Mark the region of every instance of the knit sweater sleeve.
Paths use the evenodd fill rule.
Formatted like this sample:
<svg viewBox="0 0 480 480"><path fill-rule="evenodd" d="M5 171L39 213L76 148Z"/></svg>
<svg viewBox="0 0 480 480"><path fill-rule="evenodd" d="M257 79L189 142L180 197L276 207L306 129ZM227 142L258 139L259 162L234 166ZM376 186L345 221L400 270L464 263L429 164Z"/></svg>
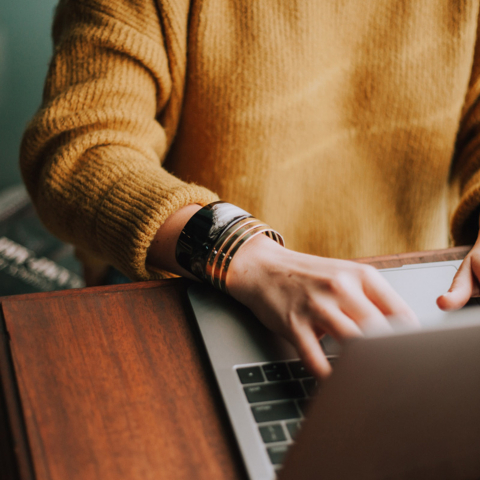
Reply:
<svg viewBox="0 0 480 480"><path fill-rule="evenodd" d="M477 28L477 37L474 54L472 70L469 86L462 111L460 124L457 136L455 152L452 164L451 177L454 188L460 196L460 200L453 213L451 224L451 232L453 240L456 245L475 244L479 229L480 207L480 22Z"/></svg>
<svg viewBox="0 0 480 480"><path fill-rule="evenodd" d="M150 0L64 0L57 9L53 32L55 51L46 82L42 106L27 128L21 147L21 166L23 177L40 217L49 229L59 237L107 261L133 279L151 279L160 276L146 269L146 253L157 230L168 216L183 206L194 203L204 205L218 198L205 188L182 182L164 170L161 165L173 137L179 112L172 112L172 106L179 110L178 87L171 75L172 60L166 47L164 32L156 6ZM176 58L174 62L186 62L185 58Z"/></svg>

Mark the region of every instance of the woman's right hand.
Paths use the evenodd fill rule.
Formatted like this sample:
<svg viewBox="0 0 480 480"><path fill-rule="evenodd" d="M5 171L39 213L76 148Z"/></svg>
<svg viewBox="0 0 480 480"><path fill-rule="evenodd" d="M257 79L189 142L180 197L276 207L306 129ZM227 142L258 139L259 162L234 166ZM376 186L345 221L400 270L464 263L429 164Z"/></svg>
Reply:
<svg viewBox="0 0 480 480"><path fill-rule="evenodd" d="M331 368L320 346L319 339L326 333L340 342L350 338L362 336L365 331L392 331L388 317L394 317L407 326L419 327L418 319L410 308L374 267L349 261L313 256L292 251L282 247L264 235L258 235L243 246L233 258L227 276L227 287L230 294L251 309L258 319L269 328L283 336L294 345L307 368L317 377L324 378L330 374Z"/></svg>
<svg viewBox="0 0 480 480"><path fill-rule="evenodd" d="M340 342L349 338L361 336L368 330L390 331L391 327L387 317L392 316L409 326L418 327L419 323L412 311L375 268L350 261L326 258L303 254L286 249L264 235L257 235L239 249L229 267L227 278L227 288L231 295L249 308L267 327L283 336L294 345L307 368L318 377L325 377L329 375L331 368L320 346L319 338L327 333ZM189 205L180 209L169 217L157 232L148 252L147 261L149 265L191 278L196 278L177 264L175 258L175 246L181 231L189 220L201 207L197 205Z"/></svg>

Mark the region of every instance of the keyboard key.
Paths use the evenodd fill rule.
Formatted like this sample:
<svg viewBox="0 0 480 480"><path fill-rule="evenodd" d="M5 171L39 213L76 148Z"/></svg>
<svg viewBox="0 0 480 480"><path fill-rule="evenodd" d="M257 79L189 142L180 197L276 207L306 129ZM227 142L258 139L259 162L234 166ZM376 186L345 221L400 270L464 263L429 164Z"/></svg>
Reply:
<svg viewBox="0 0 480 480"><path fill-rule="evenodd" d="M237 373L242 384L256 383L260 383L265 381L260 367L248 367L244 368L238 368Z"/></svg>
<svg viewBox="0 0 480 480"><path fill-rule="evenodd" d="M286 423L286 426L290 435L291 439L293 440L296 434L299 430L301 427L301 421L294 421Z"/></svg>
<svg viewBox="0 0 480 480"><path fill-rule="evenodd" d="M286 363L274 363L268 364L262 366L264 372L266 377L270 381L275 381L286 380L290 379L290 375L287 368Z"/></svg>
<svg viewBox="0 0 480 480"><path fill-rule="evenodd" d="M285 382L282 382L243 387L249 403L254 403L278 400L287 400L301 398L305 397L305 395L299 381L289 381Z"/></svg>
<svg viewBox="0 0 480 480"><path fill-rule="evenodd" d="M271 425L265 426L259 428L260 433L264 442L267 443L284 441L286 440L286 436L284 432L283 428L281 424L275 424Z"/></svg>
<svg viewBox="0 0 480 480"><path fill-rule="evenodd" d="M257 423L270 422L300 418L299 412L293 401L285 402L252 406L252 412Z"/></svg>
<svg viewBox="0 0 480 480"><path fill-rule="evenodd" d="M301 361L294 361L296 362L292 362L288 363L288 366L292 374L293 378L299 379L302 378L311 377L311 375L307 370Z"/></svg>
<svg viewBox="0 0 480 480"><path fill-rule="evenodd" d="M282 464L285 455L288 449L288 445L278 445L280 446L275 446L267 448L267 451L269 456L272 463L272 464L277 465Z"/></svg>
<svg viewBox="0 0 480 480"><path fill-rule="evenodd" d="M313 396L316 392L318 388L318 384L317 380L313 378L309 378L302 381L303 385L308 396Z"/></svg>

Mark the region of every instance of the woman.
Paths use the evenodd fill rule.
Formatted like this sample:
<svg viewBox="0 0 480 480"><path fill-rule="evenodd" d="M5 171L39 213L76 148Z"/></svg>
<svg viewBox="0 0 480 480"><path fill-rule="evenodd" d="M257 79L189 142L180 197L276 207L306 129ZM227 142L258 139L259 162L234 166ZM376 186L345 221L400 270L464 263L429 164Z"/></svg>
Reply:
<svg viewBox="0 0 480 480"><path fill-rule="evenodd" d="M333 2L268 0L260 2L213 0L190 1L145 0L61 0L53 29L55 52L45 86L43 105L25 132L20 161L25 182L44 223L60 237L121 270L132 279L155 279L173 273L192 277L191 260L178 263L178 238L202 207L221 198L250 212L282 234L290 251L264 235L253 236L237 250L228 267L225 290L252 309L261 321L291 341L309 368L318 376L327 376L331 370L316 340L326 331L341 341L372 328L390 329L386 316L399 315L409 326L418 324L414 314L374 269L340 259L448 246L450 214L452 238L458 245L473 240L477 234L480 183L477 165L477 110L479 53L476 44L478 2L472 1L406 0L394 6L386 0ZM438 300L443 309L460 308L476 290L480 247L476 244L459 271L450 292Z"/></svg>

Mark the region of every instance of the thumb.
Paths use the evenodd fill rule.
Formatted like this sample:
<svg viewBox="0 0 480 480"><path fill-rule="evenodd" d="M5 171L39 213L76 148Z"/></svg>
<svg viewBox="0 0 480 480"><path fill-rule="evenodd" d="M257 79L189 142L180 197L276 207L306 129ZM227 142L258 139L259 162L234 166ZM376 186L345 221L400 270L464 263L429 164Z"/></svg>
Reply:
<svg viewBox="0 0 480 480"><path fill-rule="evenodd" d="M448 292L437 299L437 305L443 310L455 310L464 306L469 300L472 295L474 284L473 275L471 265L471 256L469 255L464 260L456 274L452 282L452 284Z"/></svg>

